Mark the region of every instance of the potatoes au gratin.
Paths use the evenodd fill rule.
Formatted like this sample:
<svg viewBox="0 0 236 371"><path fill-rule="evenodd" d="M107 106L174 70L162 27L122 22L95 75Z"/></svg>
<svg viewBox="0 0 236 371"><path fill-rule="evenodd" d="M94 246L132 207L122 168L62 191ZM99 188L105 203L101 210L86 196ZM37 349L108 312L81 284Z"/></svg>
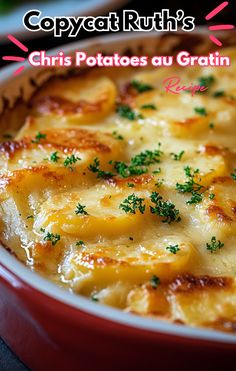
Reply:
<svg viewBox="0 0 236 371"><path fill-rule="evenodd" d="M61 286L96 302L112 306L131 313L193 326L203 326L232 332L236 331L236 142L236 48L223 49L221 54L231 56L231 67L200 67L184 68L177 66L167 68L112 68L92 69L82 74L52 78L39 89L30 100L30 107L26 120L19 130L4 129L0 146L1 169L0 182L1 209L0 214L1 244L28 266ZM207 91L192 95L186 91L178 94L165 93L162 80L172 75L179 76L185 85L192 83L208 86Z"/></svg>

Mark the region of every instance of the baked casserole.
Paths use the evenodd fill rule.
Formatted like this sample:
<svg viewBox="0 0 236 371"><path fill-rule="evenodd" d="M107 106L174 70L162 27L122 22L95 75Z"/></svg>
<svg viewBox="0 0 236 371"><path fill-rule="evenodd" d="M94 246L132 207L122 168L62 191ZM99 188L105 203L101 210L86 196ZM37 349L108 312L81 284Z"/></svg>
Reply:
<svg viewBox="0 0 236 371"><path fill-rule="evenodd" d="M236 48L229 47L220 52L231 57L231 67L196 67L186 68L175 66L167 68L104 68L87 70L82 73L52 78L36 90L30 100L23 125L3 126L0 148L1 171L0 182L0 242L31 269L77 294L85 296L98 303L112 306L128 312L192 326L203 326L232 332L236 331L236 154L235 146L236 120ZM162 81L169 76L178 76L186 86L193 83L209 87L206 91L193 95L186 91L176 94L166 93ZM22 115L15 108L14 123Z"/></svg>

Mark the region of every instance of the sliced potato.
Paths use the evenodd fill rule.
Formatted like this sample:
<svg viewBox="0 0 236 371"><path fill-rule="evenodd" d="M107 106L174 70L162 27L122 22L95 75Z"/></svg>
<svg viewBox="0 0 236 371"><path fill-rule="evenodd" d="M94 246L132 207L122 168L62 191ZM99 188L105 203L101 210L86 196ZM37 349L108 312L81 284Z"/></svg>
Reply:
<svg viewBox="0 0 236 371"><path fill-rule="evenodd" d="M66 117L69 122L79 124L88 124L101 119L111 111L115 107L116 91L116 86L110 79L104 76L93 78L86 76L78 80L74 78L69 78L65 80L56 79L46 88L41 91L34 99L34 112L41 115L63 116Z"/></svg>

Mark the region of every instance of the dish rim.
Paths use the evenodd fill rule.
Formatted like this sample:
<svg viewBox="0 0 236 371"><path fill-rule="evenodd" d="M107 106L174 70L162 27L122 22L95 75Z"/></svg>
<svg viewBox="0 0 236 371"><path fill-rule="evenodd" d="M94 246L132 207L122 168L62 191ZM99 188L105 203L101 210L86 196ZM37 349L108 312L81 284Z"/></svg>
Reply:
<svg viewBox="0 0 236 371"><path fill-rule="evenodd" d="M214 330L196 327L191 327L187 325L180 325L157 319L152 319L124 312L115 308L95 303L85 297L72 293L68 290L62 288L37 273L32 271L1 245L0 246L1 251L0 258L0 275L6 278L11 284L13 288L20 288L21 284L17 277L22 281L32 288L49 297L62 303L104 320L109 320L115 323L135 328L141 330L158 333L166 335L202 341L209 341L215 343L236 344L236 336L234 335ZM52 49L48 54L52 54L61 49L66 52L72 52L78 48L94 47L101 43L103 48L112 43L120 41L126 43L145 38L159 37L155 31L148 34L144 33L134 34L120 33L116 35L105 35L81 41L78 41ZM0 83L5 83L15 78L11 76L15 66L1 68ZM26 68L24 74L33 68L24 62ZM205 31L205 27L201 27L197 29L200 34ZM8 275L4 267L12 273ZM159 35L164 34L160 32Z"/></svg>

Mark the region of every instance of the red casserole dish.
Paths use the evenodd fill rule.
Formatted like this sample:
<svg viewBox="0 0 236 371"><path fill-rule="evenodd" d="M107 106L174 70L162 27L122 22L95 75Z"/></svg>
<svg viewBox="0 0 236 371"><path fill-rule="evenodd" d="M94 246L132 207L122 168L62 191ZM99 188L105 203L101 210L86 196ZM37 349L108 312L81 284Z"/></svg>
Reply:
<svg viewBox="0 0 236 371"><path fill-rule="evenodd" d="M178 324L171 324L157 320L140 317L92 302L85 298L70 293L56 286L42 277L31 271L6 250L2 246L0 257L0 306L1 310L0 329L0 335L26 365L35 370L96 370L108 369L113 370L140 370L147 369L186 370L230 368L235 361L236 337L230 334L204 329L192 328ZM63 50L69 53L79 49L86 50L90 53L103 52L110 53L116 51L124 54L128 52L137 53L154 52L157 38L156 34L142 36L132 35L104 37L65 47ZM11 76L14 66L3 70L0 80L1 84L0 94L4 97L2 104L2 110L7 98L9 107L13 107L19 98L26 100L32 94L34 87L31 83L33 77L40 83L57 71L27 68L24 73L13 79Z"/></svg>

